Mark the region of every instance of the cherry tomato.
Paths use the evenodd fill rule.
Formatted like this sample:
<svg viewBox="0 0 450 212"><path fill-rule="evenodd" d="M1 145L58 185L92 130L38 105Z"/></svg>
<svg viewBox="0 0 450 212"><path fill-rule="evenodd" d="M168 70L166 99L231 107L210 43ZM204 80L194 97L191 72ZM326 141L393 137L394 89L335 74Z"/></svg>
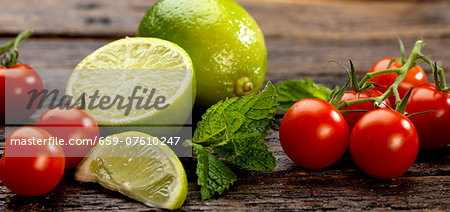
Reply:
<svg viewBox="0 0 450 212"><path fill-rule="evenodd" d="M346 91L343 97L340 102L341 103L345 101L349 101L354 100L375 97L382 95L380 91L372 89L363 92L347 91ZM343 114L343 116L349 126L350 131L351 130L355 124L366 112L348 112ZM347 107L342 108L342 110L360 110L369 111L374 110L376 109L373 102L363 102L365 103L361 103L353 104ZM380 108L387 108L387 106L391 107L391 105L388 99L386 99L380 106Z"/></svg>
<svg viewBox="0 0 450 212"><path fill-rule="evenodd" d="M301 100L293 105L284 116L280 126L280 139L281 145L284 151L291 160L302 167L311 168L321 168L326 167L336 162L345 152L348 147L350 134L348 126L343 117L335 107L325 101L318 99L312 99L311 98Z"/></svg>
<svg viewBox="0 0 450 212"><path fill-rule="evenodd" d="M12 132L6 140L4 153L0 162L1 181L8 189L17 194L25 196L38 196L46 193L50 191L58 185L64 173L65 160L63 150L61 146L49 142L51 135L47 132L41 129L33 127L22 127ZM47 142L39 144L19 145L12 139L25 139L30 142L33 137L36 141L46 139Z"/></svg>
<svg viewBox="0 0 450 212"><path fill-rule="evenodd" d="M0 82L1 80L0 100L1 120L12 121L16 121L25 119L31 116L36 111L41 97L35 99L34 104L29 108L27 108L32 95L27 92L34 90L40 93L43 89L43 84L41 79L37 72L34 69L27 65L22 64L18 64L11 68L1 67L0 70ZM4 113L6 108L6 114Z"/></svg>
<svg viewBox="0 0 450 212"><path fill-rule="evenodd" d="M399 176L412 166L417 156L419 146L417 133L413 124L407 117L393 110L384 108L371 111L364 115L355 125L352 131L350 141L350 151L356 165L364 172L370 176L381 179L388 178L393 178Z"/></svg>
<svg viewBox="0 0 450 212"><path fill-rule="evenodd" d="M66 168L76 168L78 164L89 151L96 143L96 141L99 137L99 129L95 120L89 114L82 110L68 106L62 106L60 107L56 107L48 110L40 116L36 124L37 127L40 127L59 139L64 139L66 145L63 146L64 152L66 156Z"/></svg>
<svg viewBox="0 0 450 212"><path fill-rule="evenodd" d="M428 111L434 111L427 113L414 115L409 118L415 126L418 133L420 147L424 149L438 149L447 146L450 142L450 92L444 93L437 90L434 84L430 83L414 88L407 104L406 111L410 114Z"/></svg>
<svg viewBox="0 0 450 212"><path fill-rule="evenodd" d="M408 92L411 87L415 87L427 83L426 74L420 66L413 66L408 72L403 80L400 84L398 88L399 95L403 98L406 93ZM388 87L392 85L396 79L397 75L396 73L386 73L388 74L383 74L375 76L371 79L367 81L373 82L383 87L378 87L374 88L384 93L388 88ZM383 70L388 69L394 69L402 67L402 63L397 62L394 57L389 57L382 59L373 65L369 72L374 72ZM395 99L394 95L390 95L389 99L392 105L395 105ZM393 59L394 61L391 65L389 65Z"/></svg>

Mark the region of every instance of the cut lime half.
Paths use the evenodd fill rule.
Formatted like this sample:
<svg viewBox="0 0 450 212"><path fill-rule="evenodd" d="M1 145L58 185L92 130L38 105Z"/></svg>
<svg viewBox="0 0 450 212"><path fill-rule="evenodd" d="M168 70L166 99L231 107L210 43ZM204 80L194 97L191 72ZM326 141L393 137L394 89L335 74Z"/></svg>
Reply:
<svg viewBox="0 0 450 212"><path fill-rule="evenodd" d="M98 49L80 62L75 69L69 79L66 86L66 94L73 97L72 103L84 97L85 101L84 110L94 117L99 125L108 126L169 125L177 125L184 124L192 110L192 105L195 98L195 75L190 57L182 48L170 42L154 38L124 38L108 44ZM159 104L155 103L158 97L163 98L164 102L159 99ZM131 102L129 99L134 93L135 98ZM152 99L149 97L153 91Z"/></svg>
<svg viewBox="0 0 450 212"><path fill-rule="evenodd" d="M82 182L98 182L104 187L111 190L117 191L127 196L143 203L149 206L161 208L174 209L181 207L187 196L187 179L185 171L181 163L178 158L170 148L160 142L152 142L152 145L143 145L132 142L131 146L126 141L138 139L155 139L149 135L138 132L126 132L120 134L112 135L104 139L105 142L99 142L89 153L79 165L75 174L75 179ZM116 145L106 145L108 139L118 141Z"/></svg>

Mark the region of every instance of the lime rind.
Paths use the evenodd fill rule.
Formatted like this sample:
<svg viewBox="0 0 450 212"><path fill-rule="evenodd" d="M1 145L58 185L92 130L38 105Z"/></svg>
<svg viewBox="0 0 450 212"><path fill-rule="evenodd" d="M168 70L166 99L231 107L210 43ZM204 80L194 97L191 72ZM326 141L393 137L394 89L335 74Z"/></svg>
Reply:
<svg viewBox="0 0 450 212"><path fill-rule="evenodd" d="M142 18L137 31L137 36L161 38L176 43L187 51L193 61L197 79L197 93L196 106L208 107L231 96L241 96L258 91L263 83L267 68L267 51L263 33L256 22L245 9L233 0L160 0L151 7ZM243 78L249 78L248 85L241 93L238 83Z"/></svg>

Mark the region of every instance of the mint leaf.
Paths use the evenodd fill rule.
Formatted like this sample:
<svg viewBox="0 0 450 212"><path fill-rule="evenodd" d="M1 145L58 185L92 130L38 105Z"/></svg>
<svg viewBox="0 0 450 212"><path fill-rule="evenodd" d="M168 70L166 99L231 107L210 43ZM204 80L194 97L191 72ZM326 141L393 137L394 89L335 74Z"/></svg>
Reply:
<svg viewBox="0 0 450 212"><path fill-rule="evenodd" d="M197 154L197 158L198 162L197 167L198 183L201 187L202 199L207 199L214 195L216 192L220 194L230 186L236 179L236 175L221 161L207 151L213 149L217 154L225 159L229 162L248 169L261 170L273 170L276 165L276 160L264 142L264 139L274 118L278 103L278 96L275 88L269 81L264 90L257 95L251 95L240 98L232 98L221 101L214 105L202 116L202 120L198 123L197 128L194 133L192 144Z"/></svg>
<svg viewBox="0 0 450 212"><path fill-rule="evenodd" d="M268 151L268 146L263 142L273 120L278 103L278 97L274 86L269 81L264 90L257 95L252 95L246 96L240 99L236 98L231 98L220 102L210 108L202 117L202 121L198 123L196 131L194 133L193 142L212 147L216 153L225 158L227 161L248 169L263 170L273 170L276 164L276 161L271 152Z"/></svg>
<svg viewBox="0 0 450 212"><path fill-rule="evenodd" d="M203 200L211 198L216 192L220 195L235 181L236 181L237 177L225 164L213 155L207 151L204 147L198 144L192 144L197 156L197 166L198 184L201 185L201 195Z"/></svg>
<svg viewBox="0 0 450 212"><path fill-rule="evenodd" d="M213 147L214 151L219 155L224 158L229 162L240 166L248 169L272 171L276 165L276 160L273 156L271 151L267 151L268 147L263 141L265 136L258 133L249 134L243 133L239 133L231 137L228 142L220 146Z"/></svg>
<svg viewBox="0 0 450 212"><path fill-rule="evenodd" d="M286 111L295 103L300 100L307 98L317 98L321 99L326 100L331 91L329 88L323 85L314 83L311 79L307 78L306 80L289 80L281 82L275 86L279 97L278 98L279 104L278 109Z"/></svg>
<svg viewBox="0 0 450 212"><path fill-rule="evenodd" d="M220 142L225 135L227 126L225 119L224 110L231 104L237 101L237 98L232 98L225 101L221 101L210 107L202 117L202 121L199 122L193 136L193 142L198 143L215 143ZM240 125L238 122L236 125Z"/></svg>

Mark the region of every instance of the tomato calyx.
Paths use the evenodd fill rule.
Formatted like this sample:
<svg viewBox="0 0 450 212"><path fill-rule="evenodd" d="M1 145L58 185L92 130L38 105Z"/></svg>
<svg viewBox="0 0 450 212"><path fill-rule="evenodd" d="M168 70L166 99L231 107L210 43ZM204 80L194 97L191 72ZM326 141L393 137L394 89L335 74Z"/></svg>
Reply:
<svg viewBox="0 0 450 212"><path fill-rule="evenodd" d="M335 63L340 66L345 70L347 71L349 80L350 89L356 92L361 92L369 89L372 87L370 87L371 85L368 86L368 88L361 88L359 85L358 80L356 75L356 71L354 67L353 63L351 59L349 59L350 65L350 70L345 66L339 62L334 60L330 60L329 62ZM346 85L345 87L347 87Z"/></svg>
<svg viewBox="0 0 450 212"><path fill-rule="evenodd" d="M327 98L327 102L331 104L333 106L337 108L346 91L348 86L349 86L350 80L347 80L347 83L341 88L338 86L335 87Z"/></svg>
<svg viewBox="0 0 450 212"><path fill-rule="evenodd" d="M360 99L360 95L368 92L375 87L381 87L373 82L368 82L362 85L359 84L354 65L351 59L349 59L350 69L349 69L344 65L334 60L329 61L337 64L347 71L348 75L348 81L346 85L340 89L337 87L330 95L329 99L329 103L337 108L343 103L345 104L347 103L341 101L346 92L347 87L349 86L353 92L358 93L358 99ZM347 107L346 106L338 108L342 115L343 114L354 112L368 112L368 110L359 110L355 109L351 110L346 110L342 109ZM391 106L383 103L386 107L390 108ZM368 95L371 97L373 94ZM380 108L377 105L376 108Z"/></svg>
<svg viewBox="0 0 450 212"><path fill-rule="evenodd" d="M407 104L408 101L411 95L412 89L413 88L409 89L409 90L405 96L402 100L400 104L400 105L397 106L396 111L402 114L403 115L405 115L405 111Z"/></svg>
<svg viewBox="0 0 450 212"><path fill-rule="evenodd" d="M22 42L32 35L33 31L32 29L29 29L21 33L12 41L2 46L0 46L0 55L4 55L0 58L0 65L2 66L6 66L7 68L11 68L15 66L18 62L19 52L19 47Z"/></svg>

